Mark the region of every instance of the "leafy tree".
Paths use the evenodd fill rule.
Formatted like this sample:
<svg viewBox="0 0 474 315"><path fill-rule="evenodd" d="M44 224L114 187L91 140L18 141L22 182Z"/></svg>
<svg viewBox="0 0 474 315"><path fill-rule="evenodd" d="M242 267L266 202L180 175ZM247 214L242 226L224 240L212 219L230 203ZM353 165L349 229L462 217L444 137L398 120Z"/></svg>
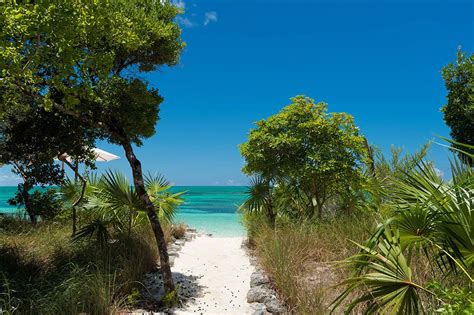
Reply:
<svg viewBox="0 0 474 315"><path fill-rule="evenodd" d="M123 147L132 170L135 189L145 208L159 248L161 267L166 293L174 290L166 244L156 209L146 191L140 162L134 152L132 144L142 145L142 139L153 136L162 97L141 78L140 73L152 71L163 65L172 66L177 63L184 44L180 39L181 29L174 20L180 10L168 1L146 0L101 0L95 1L73 0L69 1L10 2L0 7L0 77L2 94L0 109L19 108L25 106L21 100L26 96L31 97L37 105L49 110L54 110L79 121L82 126L94 131L100 137Z"/></svg>
<svg viewBox="0 0 474 315"><path fill-rule="evenodd" d="M50 220L55 218L62 210L62 203L55 189L50 188L45 191L36 190L29 196L29 200L31 206L34 210L35 214L39 215L43 219ZM25 201L22 194L18 194L13 198L8 201L12 205L18 206L23 205Z"/></svg>
<svg viewBox="0 0 474 315"><path fill-rule="evenodd" d="M90 149L95 139L95 135L77 125L77 121L72 117L61 115L56 111L46 111L42 107L32 106L28 108L12 108L4 112L0 127L0 162L4 164L12 164L14 172L21 176L23 181L18 187L16 199L23 201L18 204L24 205L32 223L36 223L39 210L34 207L29 195L30 190L36 185L59 185L63 182L64 172L54 160L59 155L66 153L77 161L83 162L90 166L94 166Z"/></svg>
<svg viewBox="0 0 474 315"><path fill-rule="evenodd" d="M321 217L325 203L331 198L341 193L348 187L357 185L361 178L359 166L365 155L365 142L354 123L352 116L344 113L327 113L327 103L316 103L310 98L303 96L298 96L291 99L292 103L275 115L267 119L257 122L257 128L251 130L247 142L241 145L240 150L246 161L243 172L250 175L259 175L267 179L279 179L284 178L286 184L300 189L306 197L308 213L308 217L313 217L317 213Z"/></svg>
<svg viewBox="0 0 474 315"><path fill-rule="evenodd" d="M451 128L451 136L457 142L469 145L474 145L474 54L468 55L459 49L455 63L449 64L443 68L442 73L446 88L448 92L447 99L447 103L443 106L442 110L446 124ZM467 158L465 154L458 152L468 163L472 163L472 159ZM466 148L470 154L474 153L474 149ZM459 148L459 145L452 143L453 148Z"/></svg>

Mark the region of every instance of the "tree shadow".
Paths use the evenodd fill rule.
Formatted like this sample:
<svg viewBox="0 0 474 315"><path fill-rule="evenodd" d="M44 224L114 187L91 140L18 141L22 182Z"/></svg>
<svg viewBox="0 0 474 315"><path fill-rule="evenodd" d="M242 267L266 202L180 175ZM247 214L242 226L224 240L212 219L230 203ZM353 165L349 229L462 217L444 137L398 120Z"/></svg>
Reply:
<svg viewBox="0 0 474 315"><path fill-rule="evenodd" d="M141 293L143 300L139 305L144 310L151 311L163 310L166 305L163 305L163 298L165 297L162 278L161 274L158 271L145 274L145 278L142 283L144 287ZM187 275L177 272L173 272L173 278L177 288L178 288L179 306L183 306L190 302L194 301L197 298L201 297L206 287L202 285L200 285L198 281L202 276ZM174 314L173 310L167 309L166 314Z"/></svg>

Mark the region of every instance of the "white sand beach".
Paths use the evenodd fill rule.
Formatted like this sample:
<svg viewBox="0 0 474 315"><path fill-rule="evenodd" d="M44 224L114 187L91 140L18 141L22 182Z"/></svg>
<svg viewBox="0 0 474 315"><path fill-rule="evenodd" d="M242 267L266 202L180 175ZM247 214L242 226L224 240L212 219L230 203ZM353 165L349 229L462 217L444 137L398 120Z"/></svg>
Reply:
<svg viewBox="0 0 474 315"><path fill-rule="evenodd" d="M185 244L181 250L173 268L173 273L179 275L177 278L182 292L189 292L190 297L186 305L174 310L176 314L251 314L253 310L246 300L246 295L250 287L250 276L254 270L245 251L242 247L243 237L237 237L229 238L223 237L200 236Z"/></svg>

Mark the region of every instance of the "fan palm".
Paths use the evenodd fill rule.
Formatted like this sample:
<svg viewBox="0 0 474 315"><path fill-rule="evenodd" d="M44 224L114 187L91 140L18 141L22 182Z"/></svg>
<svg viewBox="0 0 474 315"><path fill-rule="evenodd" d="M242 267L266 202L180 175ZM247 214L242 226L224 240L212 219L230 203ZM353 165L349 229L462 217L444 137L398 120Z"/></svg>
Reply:
<svg viewBox="0 0 474 315"><path fill-rule="evenodd" d="M94 219L91 223L83 227L78 233L74 240L81 239L85 237L90 237L95 234L98 235L100 229L102 235L106 236L110 232L104 233L104 227L111 228L119 232L131 232L132 228L147 219L144 205L135 190L130 184L125 176L119 172L108 171L93 185L88 185L92 191L88 197L87 203L84 206L92 215ZM185 192L171 193L169 191L172 186L160 175L153 176L148 175L145 180L145 185L148 193L158 212L158 216L161 221L167 223L171 223L174 217L176 209L183 201L182 196Z"/></svg>
<svg viewBox="0 0 474 315"><path fill-rule="evenodd" d="M432 294L431 292L413 281L412 271L400 245L400 238L397 230L387 229L380 236L376 248L372 248L355 243L361 249L360 253L347 259L346 262L356 269L354 275L340 284L347 287L333 304L333 310L341 304L341 302L357 289L362 289L362 295L348 304L346 311L347 315L357 306L363 303L365 307L365 313L418 314L423 311L419 296L421 292Z"/></svg>
<svg viewBox="0 0 474 315"><path fill-rule="evenodd" d="M448 181L443 180L438 174L433 164L421 161L413 168L401 171L390 179L391 183L387 196L395 215L379 226L373 235L364 245L358 245L361 249L361 253L346 260L355 268L355 276L342 283L348 287L335 302L335 307L357 289L364 291L363 295L350 304L348 310L352 310L358 303L367 302L369 312L376 311L384 312L390 310L395 313L412 314L420 312L419 292L429 292L420 285L413 283L409 266L410 256L414 247L423 248L428 258L436 261L443 272L459 270L469 279L470 283L474 282L470 272L474 266L474 176L473 169L455 157L451 163L452 179Z"/></svg>
<svg viewBox="0 0 474 315"><path fill-rule="evenodd" d="M241 211L245 211L249 213L264 213L271 224L273 225L275 224L276 212L275 214L274 203L273 188L269 180L261 176L256 176L250 179L250 185L247 191L247 198L244 202L239 208Z"/></svg>

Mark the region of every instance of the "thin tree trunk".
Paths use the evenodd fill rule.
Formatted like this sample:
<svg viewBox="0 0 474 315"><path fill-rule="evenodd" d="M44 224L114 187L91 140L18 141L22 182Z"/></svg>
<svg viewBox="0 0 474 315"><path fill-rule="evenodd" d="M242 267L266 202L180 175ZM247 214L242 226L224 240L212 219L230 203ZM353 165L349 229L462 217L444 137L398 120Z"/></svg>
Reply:
<svg viewBox="0 0 474 315"><path fill-rule="evenodd" d="M276 215L274 211L273 210L273 206L271 198L267 203L267 217L271 225L271 227L275 227L276 217Z"/></svg>
<svg viewBox="0 0 474 315"><path fill-rule="evenodd" d="M175 288L172 276L166 242L165 240L164 233L161 226L154 206L145 188L142 170L140 161L136 158L130 140L122 140L122 145L126 154L127 159L132 169L134 183L135 189L139 197L142 201L146 208L147 215L149 219L158 247L160 258L161 272L163 277L165 293L169 293L175 290Z"/></svg>
<svg viewBox="0 0 474 315"><path fill-rule="evenodd" d="M75 175L75 184L77 181L77 179L81 180L82 184L81 191L81 193L79 197L72 205L72 236L74 237L77 231L77 212L76 207L84 197L85 192L87 184L87 182L83 176L79 173L79 170L77 162L74 165L70 162L63 156L59 156L58 158L63 162L64 167L64 163L70 167L73 171Z"/></svg>
<svg viewBox="0 0 474 315"><path fill-rule="evenodd" d="M32 187L28 184L27 183L28 179L24 172L23 171L19 163L15 162L13 162L13 164L17 172L22 176L23 182L20 192L25 206L25 210L27 213L30 219L31 223L35 225L37 222L37 217L31 204L31 200L30 198L29 191Z"/></svg>
<svg viewBox="0 0 474 315"><path fill-rule="evenodd" d="M21 192L23 200L25 207L26 212L28 213L31 223L35 225L37 222L37 217L35 213L34 214L34 209L32 209L30 197L29 193L30 187L29 187L25 184L23 184L23 187Z"/></svg>

